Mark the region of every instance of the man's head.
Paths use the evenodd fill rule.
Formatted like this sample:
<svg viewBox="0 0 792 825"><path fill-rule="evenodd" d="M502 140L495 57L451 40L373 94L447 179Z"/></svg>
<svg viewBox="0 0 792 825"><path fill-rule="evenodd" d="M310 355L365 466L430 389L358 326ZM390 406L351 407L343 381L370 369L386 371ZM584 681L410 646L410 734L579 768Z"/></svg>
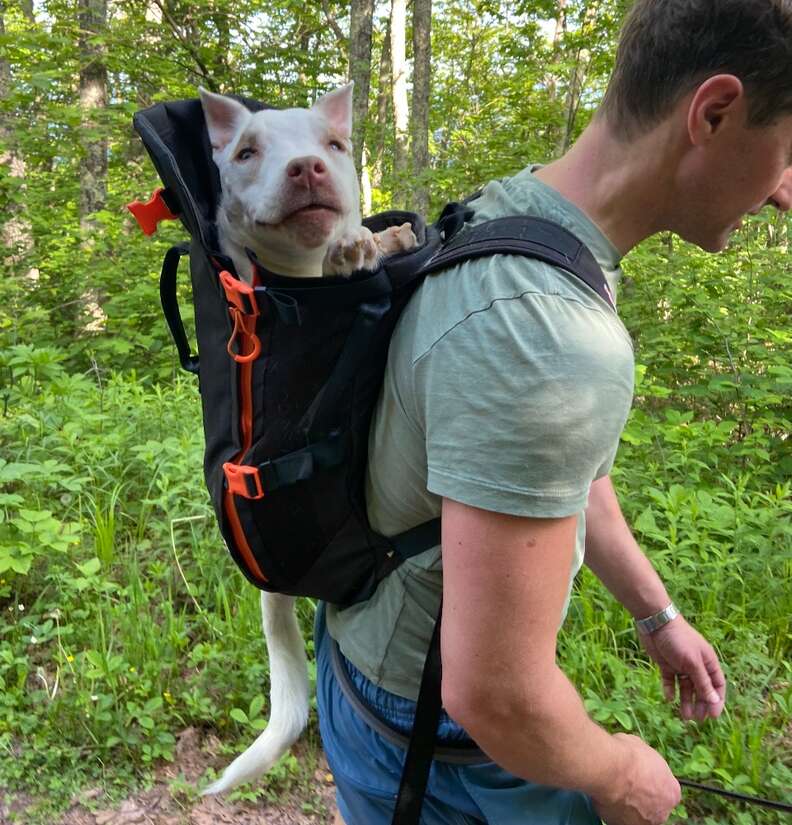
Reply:
<svg viewBox="0 0 792 825"><path fill-rule="evenodd" d="M614 71L599 116L614 140L626 147L642 143L647 136L654 151L672 160L660 168L671 184L654 230L669 229L709 252L721 250L747 213L755 213L767 203L789 210L792 192L792 94L792 0L637 0L626 20L620 40Z"/></svg>
<svg viewBox="0 0 792 825"><path fill-rule="evenodd" d="M636 0L622 28L614 69L601 109L613 132L625 139L634 137L662 120L680 100L712 75L726 74L735 75L742 82L748 105L748 125L755 127L767 126L792 110L792 0Z"/></svg>

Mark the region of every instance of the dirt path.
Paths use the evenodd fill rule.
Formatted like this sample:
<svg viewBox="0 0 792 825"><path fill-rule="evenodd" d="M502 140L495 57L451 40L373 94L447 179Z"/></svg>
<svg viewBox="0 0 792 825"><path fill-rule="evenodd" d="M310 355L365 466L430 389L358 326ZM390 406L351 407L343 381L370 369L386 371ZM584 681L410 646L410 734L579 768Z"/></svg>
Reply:
<svg viewBox="0 0 792 825"><path fill-rule="evenodd" d="M220 769L228 760L222 757L212 757L217 741L204 738L196 729L189 728L178 735L175 761L156 770L156 782L150 790L140 792L113 806L102 804L103 791L99 788L86 790L76 798L66 813L50 825L331 825L335 810L334 797L335 787L323 756L310 782L299 783L302 789L286 794L275 802L230 802L218 797L196 797L191 789L210 764ZM19 797L10 802L4 800L0 791L0 825L30 825L24 811L35 799Z"/></svg>

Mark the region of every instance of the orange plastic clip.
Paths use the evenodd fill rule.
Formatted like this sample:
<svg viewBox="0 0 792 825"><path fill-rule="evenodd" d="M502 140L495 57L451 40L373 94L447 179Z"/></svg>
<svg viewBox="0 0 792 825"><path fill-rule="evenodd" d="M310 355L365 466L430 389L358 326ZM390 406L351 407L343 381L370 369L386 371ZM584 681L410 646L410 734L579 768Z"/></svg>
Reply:
<svg viewBox="0 0 792 825"><path fill-rule="evenodd" d="M261 342L256 333L257 320L260 313L256 300L254 287L234 277L224 269L219 276L229 304L229 310L234 322L232 334L227 346L228 353L237 363L246 364L257 359L261 351ZM236 340L240 352L234 352L233 347Z"/></svg>
<svg viewBox="0 0 792 825"><path fill-rule="evenodd" d="M257 468L252 466L238 465L229 462L225 462L223 468L229 491L235 495L241 496L247 499L255 500L263 498L265 494Z"/></svg>
<svg viewBox="0 0 792 825"><path fill-rule="evenodd" d="M159 188L153 194L149 201L145 203L136 200L126 205L136 219L144 234L149 236L155 233L159 221L177 219L178 215L174 214L167 205L162 195L165 189Z"/></svg>

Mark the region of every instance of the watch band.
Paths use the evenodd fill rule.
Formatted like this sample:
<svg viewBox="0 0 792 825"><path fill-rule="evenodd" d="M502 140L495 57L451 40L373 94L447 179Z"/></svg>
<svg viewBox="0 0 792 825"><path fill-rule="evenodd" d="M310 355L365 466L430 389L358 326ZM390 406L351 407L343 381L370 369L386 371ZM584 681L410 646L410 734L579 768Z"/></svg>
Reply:
<svg viewBox="0 0 792 825"><path fill-rule="evenodd" d="M672 602L667 607L657 613L644 618L635 620L636 626L639 632L646 634L650 634L662 627L678 616L680 612Z"/></svg>

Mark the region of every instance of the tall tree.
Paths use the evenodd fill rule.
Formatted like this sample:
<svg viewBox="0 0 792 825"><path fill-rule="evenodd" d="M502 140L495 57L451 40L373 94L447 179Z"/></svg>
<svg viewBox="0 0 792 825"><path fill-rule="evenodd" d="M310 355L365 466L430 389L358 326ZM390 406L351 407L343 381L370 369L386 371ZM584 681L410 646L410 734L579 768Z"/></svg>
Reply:
<svg viewBox="0 0 792 825"><path fill-rule="evenodd" d="M546 76L545 82L550 100L554 102L557 92L557 81L555 67L558 62L561 45L563 36L566 31L566 25L567 9L566 11L567 0L557 0L556 5L554 30L552 40L552 59L550 69Z"/></svg>
<svg viewBox="0 0 792 825"><path fill-rule="evenodd" d="M382 39L377 88L376 136L371 167L371 185L379 190L382 186L383 172L383 159L385 147L389 108L392 99L391 86L391 53L390 18L388 18L385 33Z"/></svg>
<svg viewBox="0 0 792 825"><path fill-rule="evenodd" d="M584 7L582 23L580 30L576 32L574 54L570 71L565 108L565 120L556 151L558 156L564 154L573 141L578 111L586 84L591 63L591 51L589 47L593 39L593 31L601 4L595 0Z"/></svg>
<svg viewBox="0 0 792 825"><path fill-rule="evenodd" d="M408 145L409 111L407 91L406 28L406 10L407 0L392 0L390 25L391 43L392 91L395 135L393 173L394 171L393 205L397 207L405 206L405 192L408 176Z"/></svg>
<svg viewBox="0 0 792 825"><path fill-rule="evenodd" d="M12 266L27 257L34 247L31 223L25 214L25 190L26 166L24 158L17 145L14 132L17 119L12 111L0 111L0 166L5 166L10 185L0 237L4 250L9 253L5 259L6 264ZM11 64L0 51L0 101L8 101L12 92L13 82ZM0 0L0 39L5 37L5 22L6 2ZM22 2L22 11L29 21L33 22L33 13L32 2ZM34 282L38 277L38 269L32 268L27 270L27 277Z"/></svg>
<svg viewBox="0 0 792 825"><path fill-rule="evenodd" d="M107 194L108 140L102 133L101 116L107 105L107 70L104 60L102 40L107 24L107 0L79 0L79 44L81 63L79 78L80 105L82 116L81 128L83 136L83 154L80 166L80 217L83 222L89 221L92 214L104 208Z"/></svg>
<svg viewBox="0 0 792 825"><path fill-rule="evenodd" d="M368 109L371 69L371 55L374 0L352 0L350 12L350 33L348 78L354 82L353 103L353 141L355 166L362 175L362 160L365 131Z"/></svg>
<svg viewBox="0 0 792 825"><path fill-rule="evenodd" d="M107 107L107 70L104 60L103 38L107 25L107 0L79 0L78 11L80 64L79 81L79 98L81 113L82 152L79 171L80 188L79 213L84 246L91 247L90 237L97 228L93 216L105 207L107 198L108 140L102 125L102 115ZM87 331L101 331L106 320L97 288L89 288L83 295L84 310L92 319L85 327Z"/></svg>
<svg viewBox="0 0 792 825"><path fill-rule="evenodd" d="M431 0L413 0L413 54L414 60L411 123L411 154L413 177L415 184L412 201L417 212L427 214L429 206L429 110L430 88L431 46L431 19L432 9Z"/></svg>

